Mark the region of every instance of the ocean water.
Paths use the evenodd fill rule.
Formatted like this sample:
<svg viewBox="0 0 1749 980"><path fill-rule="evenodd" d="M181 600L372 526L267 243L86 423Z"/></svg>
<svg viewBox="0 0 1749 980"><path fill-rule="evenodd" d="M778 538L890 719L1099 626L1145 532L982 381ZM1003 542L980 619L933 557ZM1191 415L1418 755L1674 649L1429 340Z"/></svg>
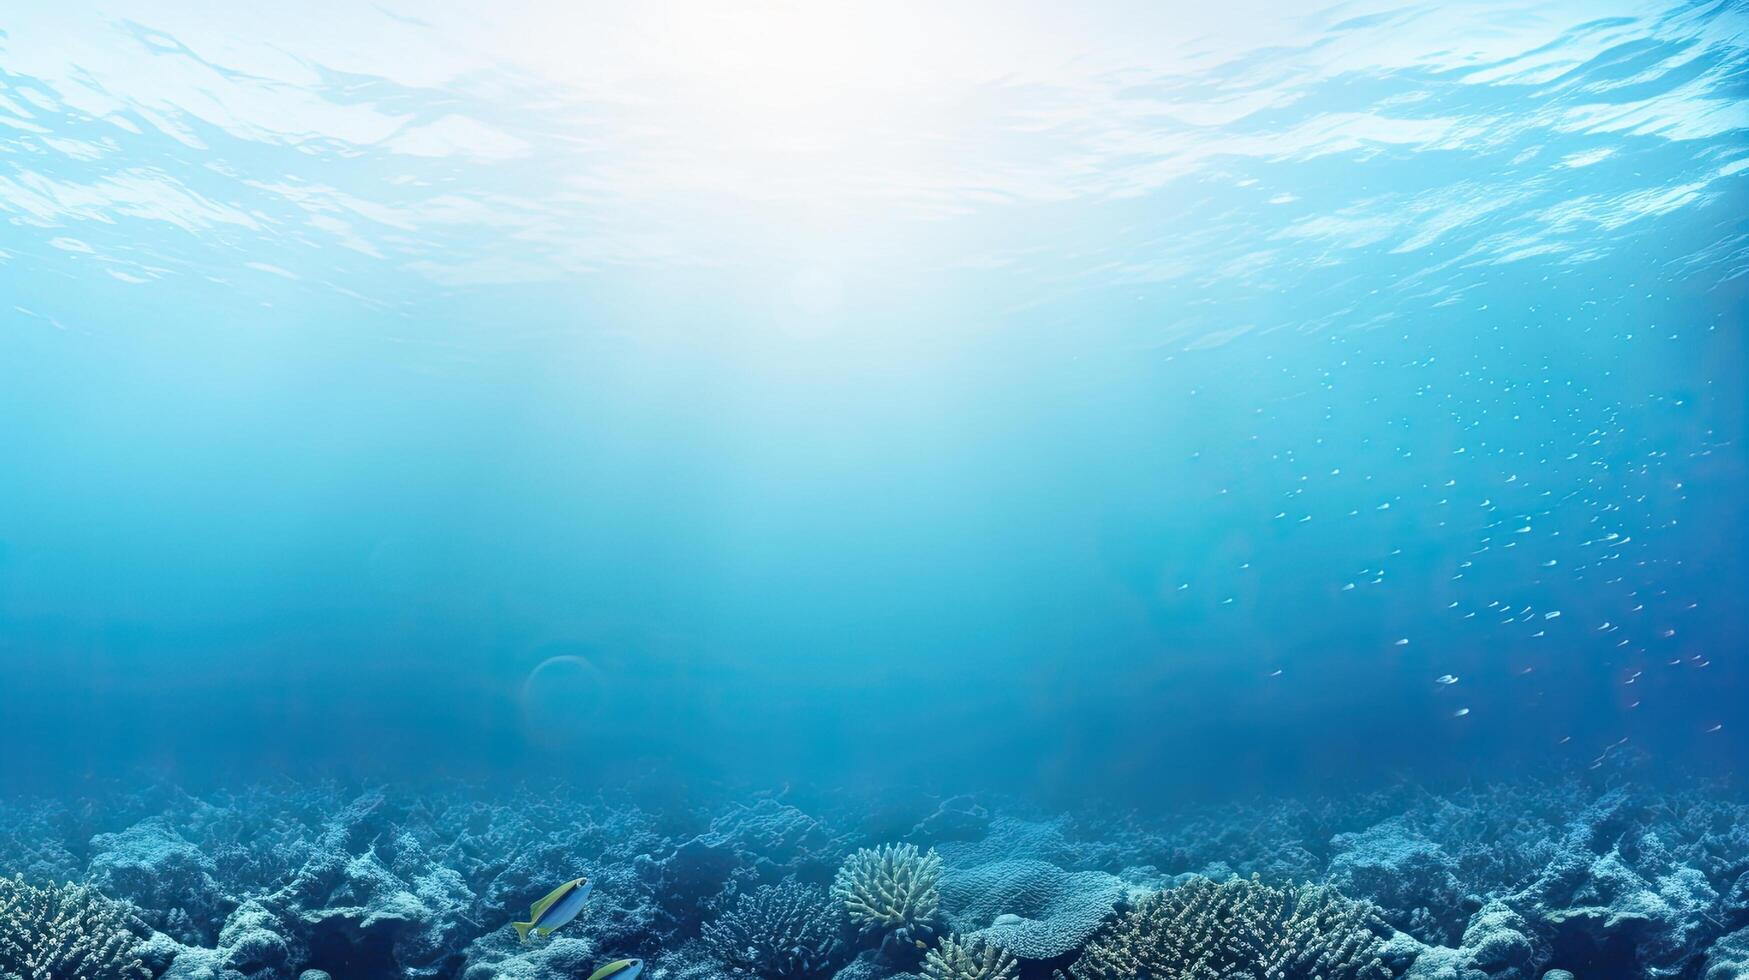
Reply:
<svg viewBox="0 0 1749 980"><path fill-rule="evenodd" d="M618 976L982 980L1401 976L1466 980L1749 977L1749 450L1749 7L1731 2L980 3L312 4L22 0L0 13L0 873L0 978L576 978L628 956ZM508 922L575 877L593 882L582 917L524 946ZM916 889L886 921L863 921L847 898L886 869ZM1294 960L1208 940L1252 913ZM57 930L45 908L76 906L110 946ZM1282 908L1330 902L1319 927L1286 926Z"/></svg>

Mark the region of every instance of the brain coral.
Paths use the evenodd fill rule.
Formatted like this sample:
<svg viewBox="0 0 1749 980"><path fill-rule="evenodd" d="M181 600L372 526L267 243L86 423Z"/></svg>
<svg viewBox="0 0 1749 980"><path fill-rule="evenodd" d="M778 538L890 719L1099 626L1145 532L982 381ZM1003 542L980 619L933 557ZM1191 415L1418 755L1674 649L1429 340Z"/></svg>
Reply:
<svg viewBox="0 0 1749 980"><path fill-rule="evenodd" d="M944 909L950 924L957 930L982 939L1021 958L1033 960L1050 959L1079 949L1113 913L1125 887L1117 877L1101 872L1072 873L1038 860L1007 860L967 869L948 869L941 882Z"/></svg>
<svg viewBox="0 0 1749 980"><path fill-rule="evenodd" d="M948 935L939 946L926 953L923 974L928 980L1015 980L1018 973L1018 962L1009 953L981 939L973 938L963 941Z"/></svg>
<svg viewBox="0 0 1749 980"><path fill-rule="evenodd" d="M38 887L27 884L20 878L0 879L0 977L17 977L23 980L146 980L151 974L138 956L142 936L148 929L121 906L87 887L74 885Z"/></svg>
<svg viewBox="0 0 1749 980"><path fill-rule="evenodd" d="M860 849L851 856L838 871L832 887L833 897L843 903L851 921L863 932L882 931L912 940L917 933L931 934L940 896L941 861L934 849L921 854L915 846L904 844Z"/></svg>
<svg viewBox="0 0 1749 980"><path fill-rule="evenodd" d="M1332 889L1316 886L1274 888L1256 879L1234 879L1221 883L1197 876L1171 889L1146 895L1095 938L1068 971L1075 980L1128 980L1140 976L1177 978L1181 980L1270 980L1281 977L1319 977L1325 980L1385 980L1391 973L1380 957L1384 925L1370 905L1343 898Z"/></svg>

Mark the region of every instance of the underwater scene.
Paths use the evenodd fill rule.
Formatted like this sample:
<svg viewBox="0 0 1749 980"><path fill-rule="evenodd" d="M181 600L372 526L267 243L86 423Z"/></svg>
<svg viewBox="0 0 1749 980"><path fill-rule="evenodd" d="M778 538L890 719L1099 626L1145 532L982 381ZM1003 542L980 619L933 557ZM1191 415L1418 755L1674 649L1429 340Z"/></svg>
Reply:
<svg viewBox="0 0 1749 980"><path fill-rule="evenodd" d="M1749 4L1732 0L1008 0L506 0L502 1L11 0L0 6L0 980L1749 980Z"/></svg>

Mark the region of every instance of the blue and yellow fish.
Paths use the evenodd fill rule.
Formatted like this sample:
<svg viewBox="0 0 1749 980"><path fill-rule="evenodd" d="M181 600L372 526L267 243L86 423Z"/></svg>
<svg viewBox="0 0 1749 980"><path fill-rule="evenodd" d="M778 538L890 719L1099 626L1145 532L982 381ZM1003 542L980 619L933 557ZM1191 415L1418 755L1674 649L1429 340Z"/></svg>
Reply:
<svg viewBox="0 0 1749 980"><path fill-rule="evenodd" d="M592 884L586 877L580 877L566 882L532 905L530 921L512 923L522 941L527 943L529 931L533 930L543 937L549 936L552 932L574 919L582 910Z"/></svg>
<svg viewBox="0 0 1749 980"><path fill-rule="evenodd" d="M641 959L630 958L611 962L603 966L590 975L589 980L635 980L640 974L644 965Z"/></svg>

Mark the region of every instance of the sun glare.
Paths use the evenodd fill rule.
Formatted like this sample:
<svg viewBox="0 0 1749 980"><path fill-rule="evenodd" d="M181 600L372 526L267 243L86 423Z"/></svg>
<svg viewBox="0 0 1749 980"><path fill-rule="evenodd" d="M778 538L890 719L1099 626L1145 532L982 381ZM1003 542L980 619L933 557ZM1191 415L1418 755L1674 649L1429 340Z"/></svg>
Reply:
<svg viewBox="0 0 1749 980"><path fill-rule="evenodd" d="M951 128L945 116L967 91L972 76L967 56L977 43L949 14L927 6L846 0L822 2L761 1L748 3L662 3L620 10L611 26L581 24L575 11L557 14L545 25L529 25L525 51L549 73L572 80L584 100L603 98L621 107L625 130L609 135L616 143L652 146L673 157L658 163L746 181L800 181L784 189L788 197L812 184L839 182L858 170L909 171L904 154L915 153L919 134Z"/></svg>
<svg viewBox="0 0 1749 980"><path fill-rule="evenodd" d="M902 114L907 93L926 89L939 80L929 45L914 10L863 3L768 3L702 6L693 16L672 19L672 71L699 101L698 109L725 124L800 137L806 132L843 132L849 124L885 114Z"/></svg>

